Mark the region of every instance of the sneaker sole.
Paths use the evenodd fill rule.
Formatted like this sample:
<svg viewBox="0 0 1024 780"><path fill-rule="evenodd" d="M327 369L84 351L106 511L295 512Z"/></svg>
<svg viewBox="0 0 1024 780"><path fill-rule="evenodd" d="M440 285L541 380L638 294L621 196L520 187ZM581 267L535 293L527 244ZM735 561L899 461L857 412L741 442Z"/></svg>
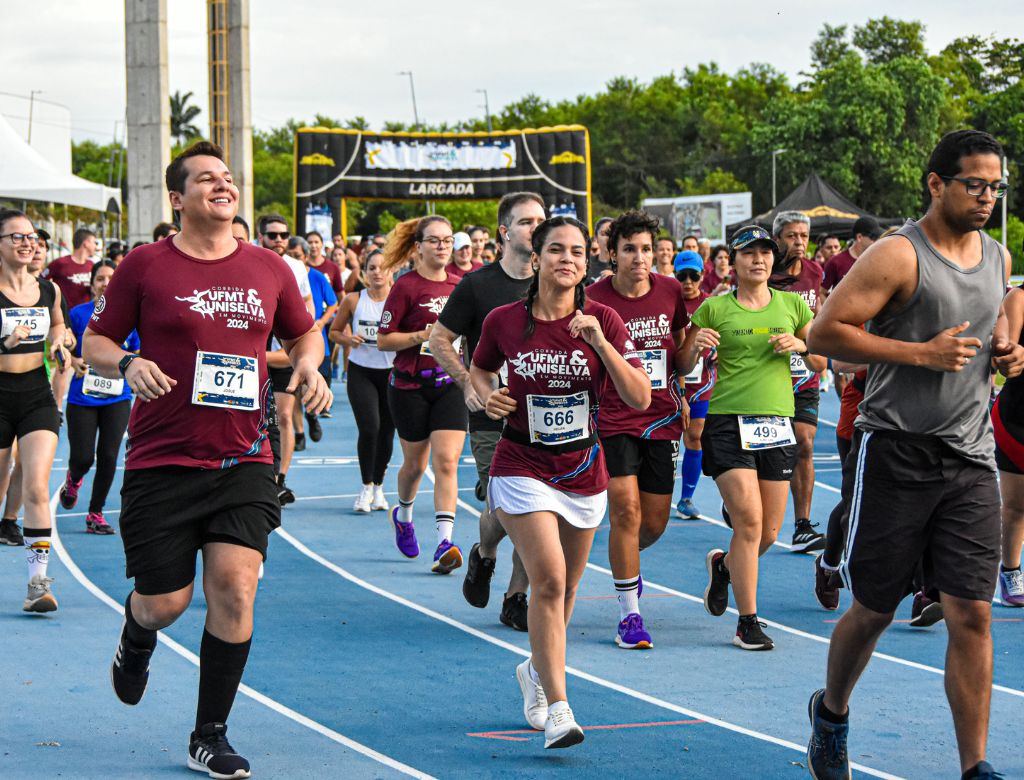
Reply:
<svg viewBox="0 0 1024 780"><path fill-rule="evenodd" d="M58 608L58 604L55 598L51 594L47 594L31 602L26 601L23 605L23 611L29 613L43 614L56 611Z"/></svg>
<svg viewBox="0 0 1024 780"><path fill-rule="evenodd" d="M528 691L527 685L533 686L532 679L528 680L523 677L528 676L528 672L522 671L522 664L516 667L516 676L523 698L523 710L524 718L529 726L533 729L539 731L543 731L547 715L545 710L543 721L539 726L531 722L527 705Z"/></svg>
<svg viewBox="0 0 1024 780"><path fill-rule="evenodd" d="M706 557L706 567L708 575L708 584L705 589L703 602L706 611L711 615L717 617L725 613L725 609L717 613L712 610L709 603L709 594L712 586L713 576L713 556L722 551L716 549L708 553Z"/></svg>
<svg viewBox="0 0 1024 780"><path fill-rule="evenodd" d="M357 513L364 514L369 514L372 510L368 507L353 507L353 511Z"/></svg>
<svg viewBox="0 0 1024 780"><path fill-rule="evenodd" d="M545 741L545 749L557 749L570 747L583 742L585 739L585 735L582 729L577 725L575 728L571 729L565 734L551 742Z"/></svg>
<svg viewBox="0 0 1024 780"><path fill-rule="evenodd" d="M432 564L431 571L436 574L447 575L452 571L462 566L463 560L461 553L457 548L453 547L444 553L441 558L436 561Z"/></svg>
<svg viewBox="0 0 1024 780"><path fill-rule="evenodd" d="M770 641L767 643L762 645L746 644L739 636L733 636L733 645L747 651L771 651L774 647L774 643Z"/></svg>
<svg viewBox="0 0 1024 780"><path fill-rule="evenodd" d="M471 583L469 579L470 575L470 568L467 564L467 572L462 587L463 596L470 605L477 608L485 608L489 602L489 591L491 578L487 578L487 583ZM478 550L479 544L475 543L471 549L470 554L470 560L474 556L474 551ZM478 589L479 593L474 592Z"/></svg>
<svg viewBox="0 0 1024 780"><path fill-rule="evenodd" d="M528 632L528 625L520 625L507 616L503 610L499 615L499 621L504 625L511 628L514 630L522 632Z"/></svg>
<svg viewBox="0 0 1024 780"><path fill-rule="evenodd" d="M653 641L642 640L634 644L629 644L624 642L621 637L617 635L615 641L618 647L622 649L653 649Z"/></svg>
<svg viewBox="0 0 1024 780"><path fill-rule="evenodd" d="M944 616L941 603L937 602L925 607L920 615L911 619L909 625L913 627L929 627L943 620Z"/></svg>
<svg viewBox="0 0 1024 780"><path fill-rule="evenodd" d="M114 535L115 533L114 529L108 526L106 527L86 527L86 533L90 534L99 535Z"/></svg>
<svg viewBox="0 0 1024 780"><path fill-rule="evenodd" d="M793 543L791 546L791 553L802 553L819 552L825 549L826 543L826 537L822 536L804 543Z"/></svg>
<svg viewBox="0 0 1024 780"><path fill-rule="evenodd" d="M206 773L212 778L216 780L233 780L251 777L251 771L239 769L231 775L214 772L204 765L194 759L189 755L187 759L187 767L191 770Z"/></svg>
<svg viewBox="0 0 1024 780"><path fill-rule="evenodd" d="M0 539L0 544L8 546L17 547L24 546L24 542L19 542L11 540L5 539Z"/></svg>

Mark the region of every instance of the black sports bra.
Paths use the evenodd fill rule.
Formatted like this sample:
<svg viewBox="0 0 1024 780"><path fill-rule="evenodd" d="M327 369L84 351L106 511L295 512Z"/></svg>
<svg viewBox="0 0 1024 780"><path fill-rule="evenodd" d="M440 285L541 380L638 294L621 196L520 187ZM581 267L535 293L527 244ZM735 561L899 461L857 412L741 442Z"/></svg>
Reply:
<svg viewBox="0 0 1024 780"><path fill-rule="evenodd" d="M28 340L24 340L12 349L1 354L22 354L43 353L45 340L51 325L50 313L56 298L55 287L49 280L39 279L39 298L36 304L29 306L18 306L0 291L0 338L6 339L20 323L27 325L32 333Z"/></svg>

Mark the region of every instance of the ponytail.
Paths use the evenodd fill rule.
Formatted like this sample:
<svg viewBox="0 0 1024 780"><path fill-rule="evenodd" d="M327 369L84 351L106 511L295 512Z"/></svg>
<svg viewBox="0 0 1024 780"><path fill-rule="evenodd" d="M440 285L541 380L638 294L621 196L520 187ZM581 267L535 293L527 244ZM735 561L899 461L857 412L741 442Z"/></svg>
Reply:
<svg viewBox="0 0 1024 780"><path fill-rule="evenodd" d="M445 218L439 215L433 215L425 217L409 219L400 223L388 234L386 243L383 251L384 259L382 265L383 270L392 272L407 262L417 242L423 240L425 227L434 222L443 222L450 226L450 222Z"/></svg>

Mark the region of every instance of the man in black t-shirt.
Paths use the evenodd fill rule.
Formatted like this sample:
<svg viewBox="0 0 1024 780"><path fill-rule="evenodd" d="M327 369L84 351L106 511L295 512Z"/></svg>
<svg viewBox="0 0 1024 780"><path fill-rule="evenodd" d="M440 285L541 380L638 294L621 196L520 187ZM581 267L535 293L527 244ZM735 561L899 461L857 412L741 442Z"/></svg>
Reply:
<svg viewBox="0 0 1024 780"><path fill-rule="evenodd" d="M466 367L479 340L484 319L495 308L525 298L533 277L531 261L531 240L534 229L546 218L543 200L532 192L509 193L500 200L498 212L498 233L504 249L500 260L466 274L452 293L431 332L429 343L432 355L462 389L468 409L470 442L479 477L478 498L484 500L491 461L504 424L487 417L481 400L471 384ZM472 605L482 609L488 604L490 581L494 571L498 544L507 535L497 518L485 507L480 516L480 540L470 551L463 591L465 598ZM521 631L527 631L527 599L528 577L519 557L514 552L512 575L502 605L501 622ZM464 338L465 365L453 344L458 338Z"/></svg>
<svg viewBox="0 0 1024 780"><path fill-rule="evenodd" d="M587 284L591 284L601 278L612 273L608 244L608 240L611 224L614 220L610 217L602 217L596 222L594 230L594 237L598 247L598 256L589 258L587 273Z"/></svg>

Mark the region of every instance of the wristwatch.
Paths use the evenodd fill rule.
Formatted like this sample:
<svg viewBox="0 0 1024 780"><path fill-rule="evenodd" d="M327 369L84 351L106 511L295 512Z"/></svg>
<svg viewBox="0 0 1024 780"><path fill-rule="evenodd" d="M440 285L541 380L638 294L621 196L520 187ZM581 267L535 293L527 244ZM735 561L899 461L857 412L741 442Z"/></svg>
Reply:
<svg viewBox="0 0 1024 780"><path fill-rule="evenodd" d="M127 369L132 362L140 356L132 353L133 354L127 354L119 361L118 368L121 375L125 376Z"/></svg>

